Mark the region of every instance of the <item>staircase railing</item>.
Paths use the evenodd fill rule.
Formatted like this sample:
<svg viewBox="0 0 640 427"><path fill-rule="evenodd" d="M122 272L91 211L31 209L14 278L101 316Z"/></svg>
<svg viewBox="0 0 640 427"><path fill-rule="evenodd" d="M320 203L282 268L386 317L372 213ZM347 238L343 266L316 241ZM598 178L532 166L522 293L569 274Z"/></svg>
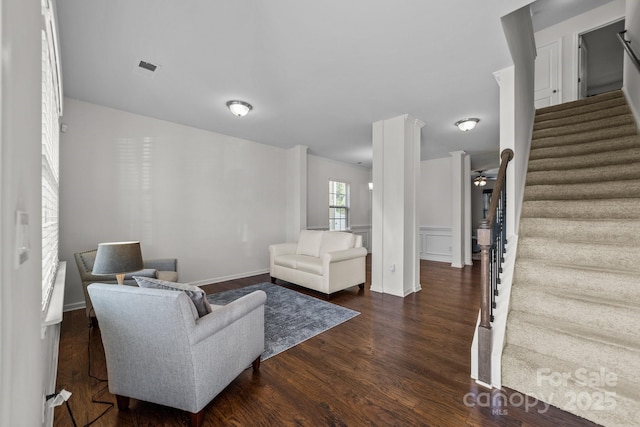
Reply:
<svg viewBox="0 0 640 427"><path fill-rule="evenodd" d="M635 66L640 73L640 60L634 52L631 47L631 41L624 38L624 34L628 31L625 30L618 33L617 35L625 50L631 59L631 61Z"/></svg>
<svg viewBox="0 0 640 427"><path fill-rule="evenodd" d="M504 149L501 154L501 161L496 183L494 187L488 212L486 217L481 223L477 233L477 241L481 251L481 309L480 322L478 330L478 381L488 385L491 385L491 364L492 342L491 323L493 319L493 311L500 281L507 241L506 237L506 203L507 199L506 190L506 172L508 164L514 157L514 152L510 149Z"/></svg>

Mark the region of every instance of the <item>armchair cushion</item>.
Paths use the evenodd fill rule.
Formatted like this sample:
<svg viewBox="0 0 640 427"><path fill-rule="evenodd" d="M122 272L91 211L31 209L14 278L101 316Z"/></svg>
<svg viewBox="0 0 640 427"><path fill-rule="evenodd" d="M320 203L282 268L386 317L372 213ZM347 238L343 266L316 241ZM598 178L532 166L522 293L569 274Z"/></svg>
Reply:
<svg viewBox="0 0 640 427"><path fill-rule="evenodd" d="M197 311L199 317L202 317L213 311L213 310L209 302L207 301L205 292L200 288L191 284L171 282L145 277L133 276L139 287L144 288L161 289L179 291L184 291L193 303Z"/></svg>

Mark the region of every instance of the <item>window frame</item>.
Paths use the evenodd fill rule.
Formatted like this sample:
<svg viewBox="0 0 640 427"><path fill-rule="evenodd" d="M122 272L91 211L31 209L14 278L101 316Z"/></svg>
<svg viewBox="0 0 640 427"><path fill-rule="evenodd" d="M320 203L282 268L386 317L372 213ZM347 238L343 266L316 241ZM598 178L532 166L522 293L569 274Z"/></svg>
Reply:
<svg viewBox="0 0 640 427"><path fill-rule="evenodd" d="M329 218L328 216L329 224L329 230L336 231L348 231L350 228L350 184L348 181L329 178ZM344 185L345 192L337 192L335 188L337 183ZM340 195L344 196L344 204L340 204L336 201L337 197L331 197L336 195ZM344 209L344 217L339 217L333 213L339 209ZM337 223L344 224L344 227L337 226Z"/></svg>

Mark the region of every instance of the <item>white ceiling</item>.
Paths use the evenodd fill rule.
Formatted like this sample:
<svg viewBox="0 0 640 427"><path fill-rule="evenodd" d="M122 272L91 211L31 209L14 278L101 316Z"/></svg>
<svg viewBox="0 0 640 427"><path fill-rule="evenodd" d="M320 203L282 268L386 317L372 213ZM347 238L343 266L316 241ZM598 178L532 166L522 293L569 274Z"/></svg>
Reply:
<svg viewBox="0 0 640 427"><path fill-rule="evenodd" d="M422 130L422 159L447 157L450 151L464 150L472 156L472 169L488 169L498 161L498 88L492 73L511 64L499 18L530 2L526 0L453 0L441 1L409 0L271 0L267 1L177 0L57 0L64 92L66 96L114 108L281 147L288 148L299 144L308 146L312 154L369 167L372 161L371 123L407 113L427 123ZM241 99L253 104L254 110L244 118L233 117L224 104L231 99ZM462 133L452 124L463 117L477 117L481 120L475 131ZM153 79L137 70L140 59L160 66Z"/></svg>

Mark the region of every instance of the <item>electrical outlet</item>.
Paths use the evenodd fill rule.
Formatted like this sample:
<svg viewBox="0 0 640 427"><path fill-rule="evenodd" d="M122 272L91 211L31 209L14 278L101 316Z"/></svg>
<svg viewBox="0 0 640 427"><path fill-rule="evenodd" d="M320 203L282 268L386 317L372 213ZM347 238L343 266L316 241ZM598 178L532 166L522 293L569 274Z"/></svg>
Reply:
<svg viewBox="0 0 640 427"><path fill-rule="evenodd" d="M396 268L395 264L392 264L390 268L390 270L391 272L395 272Z"/></svg>

